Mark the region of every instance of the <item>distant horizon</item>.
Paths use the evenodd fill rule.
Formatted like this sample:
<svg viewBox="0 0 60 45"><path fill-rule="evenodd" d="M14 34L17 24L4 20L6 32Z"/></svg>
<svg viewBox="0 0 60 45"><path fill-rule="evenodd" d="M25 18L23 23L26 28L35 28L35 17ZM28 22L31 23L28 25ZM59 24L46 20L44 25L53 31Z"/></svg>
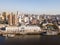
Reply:
<svg viewBox="0 0 60 45"><path fill-rule="evenodd" d="M52 11L48 12L40 12L42 11L38 12L34 12L36 13L32 12L32 13L28 11L23 12L25 11L20 11L16 10L14 11L7 10L9 11L5 10L3 10L1 11L0 9L0 13L5 12L9 13L7 12L11 13L12 12L14 13L18 13L16 12L18 11L19 15L20 13L23 14L35 14L39 15L43 14L50 15L57 15L58 14L59 16L60 12L59 13L55 13L55 10L53 13Z"/></svg>

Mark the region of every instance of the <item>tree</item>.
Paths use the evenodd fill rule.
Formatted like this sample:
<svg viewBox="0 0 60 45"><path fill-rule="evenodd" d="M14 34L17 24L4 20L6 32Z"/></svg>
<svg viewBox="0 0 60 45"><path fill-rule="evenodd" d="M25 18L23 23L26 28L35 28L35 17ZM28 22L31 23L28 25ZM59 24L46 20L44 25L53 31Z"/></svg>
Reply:
<svg viewBox="0 0 60 45"><path fill-rule="evenodd" d="M2 15L4 18L4 22L3 20L4 24L7 24L6 16L6 12L3 12Z"/></svg>
<svg viewBox="0 0 60 45"><path fill-rule="evenodd" d="M45 25L47 26L47 30L53 30L58 31L59 29L57 25L53 24L52 25L50 24Z"/></svg>

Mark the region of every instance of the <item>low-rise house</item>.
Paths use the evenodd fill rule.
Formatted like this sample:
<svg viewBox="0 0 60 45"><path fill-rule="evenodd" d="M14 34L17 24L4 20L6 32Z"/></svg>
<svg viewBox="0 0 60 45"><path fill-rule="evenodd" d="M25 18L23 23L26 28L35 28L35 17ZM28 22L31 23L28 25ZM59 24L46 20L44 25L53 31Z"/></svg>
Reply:
<svg viewBox="0 0 60 45"><path fill-rule="evenodd" d="M41 30L41 28L37 26L21 26L19 27L6 27L6 32L9 33L23 33L21 34L25 33L29 33L36 32L40 32Z"/></svg>

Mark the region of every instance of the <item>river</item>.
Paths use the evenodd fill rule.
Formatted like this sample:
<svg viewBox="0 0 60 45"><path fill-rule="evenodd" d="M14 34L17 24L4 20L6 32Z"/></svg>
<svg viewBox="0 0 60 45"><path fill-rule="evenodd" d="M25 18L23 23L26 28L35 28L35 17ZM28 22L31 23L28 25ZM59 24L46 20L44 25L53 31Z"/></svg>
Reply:
<svg viewBox="0 0 60 45"><path fill-rule="evenodd" d="M16 36L12 38L8 37L6 37L0 36L0 45L60 45L60 36L59 35L57 36L47 36L35 35L19 35L21 36Z"/></svg>

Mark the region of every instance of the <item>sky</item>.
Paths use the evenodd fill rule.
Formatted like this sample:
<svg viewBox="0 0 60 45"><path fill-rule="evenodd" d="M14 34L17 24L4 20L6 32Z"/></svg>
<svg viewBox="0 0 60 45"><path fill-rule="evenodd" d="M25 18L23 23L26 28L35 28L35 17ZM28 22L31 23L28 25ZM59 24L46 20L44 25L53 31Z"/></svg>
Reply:
<svg viewBox="0 0 60 45"><path fill-rule="evenodd" d="M30 13L43 14L43 13L46 14L60 14L60 0L0 0L0 11L20 11Z"/></svg>

